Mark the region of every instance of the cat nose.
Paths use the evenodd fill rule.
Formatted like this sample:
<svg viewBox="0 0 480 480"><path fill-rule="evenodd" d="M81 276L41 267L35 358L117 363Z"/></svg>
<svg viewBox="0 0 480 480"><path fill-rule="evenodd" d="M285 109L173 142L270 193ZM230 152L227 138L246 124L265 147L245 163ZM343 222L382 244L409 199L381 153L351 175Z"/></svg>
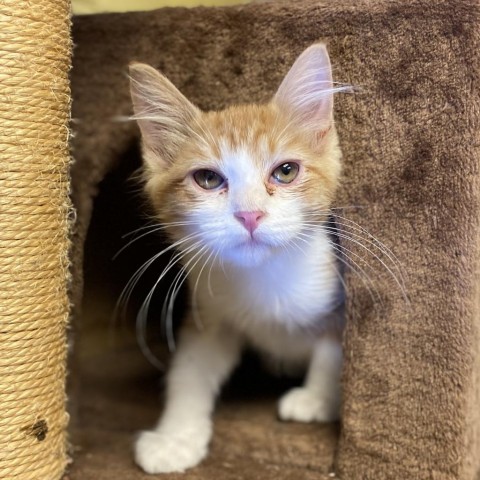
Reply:
<svg viewBox="0 0 480 480"><path fill-rule="evenodd" d="M248 230L251 235L256 228L257 228L261 220L265 215L265 213L261 211L253 211L249 212L245 211L234 212L235 219L236 217L244 227Z"/></svg>

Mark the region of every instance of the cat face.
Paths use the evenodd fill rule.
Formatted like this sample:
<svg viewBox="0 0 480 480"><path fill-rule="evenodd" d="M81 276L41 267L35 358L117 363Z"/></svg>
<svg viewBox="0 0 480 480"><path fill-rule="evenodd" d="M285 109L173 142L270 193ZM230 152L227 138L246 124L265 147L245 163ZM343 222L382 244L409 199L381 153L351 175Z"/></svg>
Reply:
<svg viewBox="0 0 480 480"><path fill-rule="evenodd" d="M135 114L141 130L145 165L146 190L161 222L169 224L168 231L173 240L191 239L180 244L180 249L204 249L205 255L246 267L260 264L276 253L291 248L301 248L306 222L319 221L326 216L336 188L340 171L340 152L332 117L333 91L329 59L324 45L313 45L301 55L285 78L271 102L264 105L233 106L218 112L202 112L190 103L167 79L150 67L138 63L131 66L131 88Z"/></svg>

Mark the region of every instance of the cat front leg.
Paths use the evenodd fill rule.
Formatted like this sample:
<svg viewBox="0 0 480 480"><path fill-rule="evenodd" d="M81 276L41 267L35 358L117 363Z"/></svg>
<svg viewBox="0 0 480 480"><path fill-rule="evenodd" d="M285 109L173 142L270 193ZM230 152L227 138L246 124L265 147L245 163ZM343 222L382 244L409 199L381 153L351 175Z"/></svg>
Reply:
<svg viewBox="0 0 480 480"><path fill-rule="evenodd" d="M135 444L135 461L146 472L152 474L156 473L181 472L198 464L207 455L209 442L212 434L212 416L215 400L222 384L239 360L241 349L241 339L236 333L224 327L218 326L200 331L190 328L182 332L177 350L167 376L165 409L155 429L141 433Z"/></svg>
<svg viewBox="0 0 480 480"><path fill-rule="evenodd" d="M342 350L340 342L332 338L325 337L316 342L303 387L293 388L280 398L278 412L280 419L301 422L329 422L339 419L341 398L340 379L342 363Z"/></svg>

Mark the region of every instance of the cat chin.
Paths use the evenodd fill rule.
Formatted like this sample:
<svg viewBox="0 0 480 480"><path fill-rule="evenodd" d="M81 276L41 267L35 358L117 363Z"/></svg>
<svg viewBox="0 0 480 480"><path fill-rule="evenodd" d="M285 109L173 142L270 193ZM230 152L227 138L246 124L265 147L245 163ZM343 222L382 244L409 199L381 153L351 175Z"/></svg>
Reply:
<svg viewBox="0 0 480 480"><path fill-rule="evenodd" d="M225 250L223 254L224 260L225 261L235 266L246 268L256 267L261 265L267 261L274 254L275 247L265 244L257 244L253 245L246 243L229 249Z"/></svg>

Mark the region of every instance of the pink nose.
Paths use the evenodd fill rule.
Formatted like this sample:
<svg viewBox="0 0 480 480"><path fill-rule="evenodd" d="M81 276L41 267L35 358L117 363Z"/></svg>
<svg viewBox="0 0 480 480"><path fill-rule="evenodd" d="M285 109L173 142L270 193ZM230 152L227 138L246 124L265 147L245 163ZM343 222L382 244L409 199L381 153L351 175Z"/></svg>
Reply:
<svg viewBox="0 0 480 480"><path fill-rule="evenodd" d="M258 226L261 220L265 215L265 213L261 211L254 211L250 212L240 211L233 214L247 230L252 234L253 232Z"/></svg>

